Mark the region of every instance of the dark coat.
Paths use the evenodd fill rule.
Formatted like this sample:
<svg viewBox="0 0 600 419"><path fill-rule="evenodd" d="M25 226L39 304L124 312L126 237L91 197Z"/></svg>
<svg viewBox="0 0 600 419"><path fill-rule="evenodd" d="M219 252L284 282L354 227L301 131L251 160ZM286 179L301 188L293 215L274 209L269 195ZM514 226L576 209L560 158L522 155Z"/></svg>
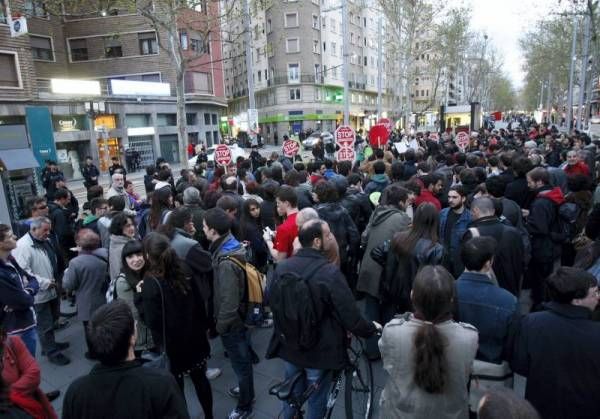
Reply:
<svg viewBox="0 0 600 419"><path fill-rule="evenodd" d="M341 205L345 207L352 219L355 223L360 233L365 230L373 210L372 206L367 195L359 190L354 188L348 188L345 194L340 201Z"/></svg>
<svg viewBox="0 0 600 419"><path fill-rule="evenodd" d="M340 260L342 264L346 263L350 256L356 255L360 244L360 236L357 227L345 208L338 202L324 203L314 206L320 218L328 223L331 230L337 241L340 255Z"/></svg>
<svg viewBox="0 0 600 419"><path fill-rule="evenodd" d="M279 357L291 363L305 368L328 369L340 369L347 365L348 360L346 351L347 331L364 338L372 336L376 331L374 325L362 317L351 292L342 273L334 264L328 263L308 279L311 289L316 311L319 315L319 339L314 348L304 352L293 349L283 343L274 330L267 352L267 358ZM272 281L277 281L278 277L287 272L303 272L324 261L324 257L318 250L303 248L294 256L279 263L274 273Z"/></svg>
<svg viewBox="0 0 600 419"><path fill-rule="evenodd" d="M516 228L503 224L495 215L478 219L471 222L463 238L463 242L468 240L473 237L469 228L476 228L481 236L493 237L497 244L494 256L493 267L499 286L507 290L517 297L519 295L524 267L523 257L524 249L520 233Z"/></svg>
<svg viewBox="0 0 600 419"><path fill-rule="evenodd" d="M64 397L62 413L63 419L107 419L159 419L168 418L172 419L189 418L184 397L171 374L162 370L142 367L139 361L129 361L116 366L105 366L97 363L88 375L82 376L71 383Z"/></svg>
<svg viewBox="0 0 600 419"><path fill-rule="evenodd" d="M511 182L507 184L504 196L509 199L515 201L520 207L524 209L528 209L531 201L531 192L527 184L527 181L525 177L518 177Z"/></svg>
<svg viewBox="0 0 600 419"><path fill-rule="evenodd" d="M202 367L205 361L210 356L210 348L207 338L208 321L202 298L195 281L189 281L190 289L185 295L162 278L158 278L165 299L166 348L171 364L171 371L175 376L180 375L192 369ZM145 323L152 332L152 338L159 348L164 348L162 307L160 290L156 281L151 277L145 276L142 288L143 319Z"/></svg>
<svg viewBox="0 0 600 419"><path fill-rule="evenodd" d="M19 266L11 255L9 259L10 264L5 263L0 259L0 307L2 311L0 314L0 323L7 333L14 333L24 331L33 328L36 324L33 306L34 302L34 296L39 288L39 285L36 278L30 275ZM27 289L24 282L26 279L28 282Z"/></svg>
<svg viewBox="0 0 600 419"><path fill-rule="evenodd" d="M537 191L536 197L532 203L526 225L531 237L532 253L532 259L537 262L550 263L560 255L560 245L556 243L553 237L556 237L558 212L557 207L565 201L559 187L552 188L549 186L544 186Z"/></svg>
<svg viewBox="0 0 600 419"><path fill-rule="evenodd" d="M600 358L597 351L600 346L600 324L590 319L591 313L588 308L552 302L546 305L547 311L533 313L522 318L518 332L515 339L511 364L513 371L527 378L525 397L539 412L544 419L596 419L600 417L600 405L597 398L597 393L600 386Z"/></svg>
<svg viewBox="0 0 600 419"><path fill-rule="evenodd" d="M59 205L54 202L48 202L49 210L49 218L52 224L52 231L55 233L63 253L75 245L74 236L74 226L70 219L70 210L59 206Z"/></svg>

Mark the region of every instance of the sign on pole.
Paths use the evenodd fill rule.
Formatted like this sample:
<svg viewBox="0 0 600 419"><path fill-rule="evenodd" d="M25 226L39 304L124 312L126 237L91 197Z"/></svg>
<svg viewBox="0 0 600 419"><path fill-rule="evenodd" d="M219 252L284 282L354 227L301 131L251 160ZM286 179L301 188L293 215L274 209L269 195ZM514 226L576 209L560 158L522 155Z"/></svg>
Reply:
<svg viewBox="0 0 600 419"><path fill-rule="evenodd" d="M215 148L214 157L216 163L223 166L227 167L231 163L232 159L231 152L228 146L224 144L220 144Z"/></svg>
<svg viewBox="0 0 600 419"><path fill-rule="evenodd" d="M289 139L291 140L286 140L283 144L283 152L284 156L292 158L293 157L299 152L299 145L297 141L293 140Z"/></svg>
<svg viewBox="0 0 600 419"><path fill-rule="evenodd" d="M466 150L467 146L469 145L470 141L469 135L466 132L462 131L456 134L455 142L458 147L463 151Z"/></svg>
<svg viewBox="0 0 600 419"><path fill-rule="evenodd" d="M340 125L335 131L334 135L335 141L339 147L337 154L337 161L354 161L355 157L354 144L355 144L356 136L355 132L352 127L345 125Z"/></svg>
<svg viewBox="0 0 600 419"><path fill-rule="evenodd" d="M258 110L254 108L249 108L247 113L248 115L248 130L249 130L248 134L252 136L256 136L257 135L259 131L258 116Z"/></svg>
<svg viewBox="0 0 600 419"><path fill-rule="evenodd" d="M369 131L369 136L370 144L375 147L379 148L387 143L389 138L390 133L384 124L375 124Z"/></svg>

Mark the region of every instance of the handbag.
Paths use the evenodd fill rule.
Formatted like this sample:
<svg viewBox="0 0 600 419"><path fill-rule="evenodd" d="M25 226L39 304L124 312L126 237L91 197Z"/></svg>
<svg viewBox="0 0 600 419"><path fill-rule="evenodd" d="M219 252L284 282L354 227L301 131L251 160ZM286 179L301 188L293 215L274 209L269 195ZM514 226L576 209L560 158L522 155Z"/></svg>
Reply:
<svg viewBox="0 0 600 419"><path fill-rule="evenodd" d="M148 351L144 351L141 357L144 362L143 366L149 368L162 369L160 370L170 371L170 361L166 349L166 323L165 302L162 288L158 280L154 277L151 278L156 282L161 295L162 316L163 336L163 341L162 350L160 353L156 353Z"/></svg>

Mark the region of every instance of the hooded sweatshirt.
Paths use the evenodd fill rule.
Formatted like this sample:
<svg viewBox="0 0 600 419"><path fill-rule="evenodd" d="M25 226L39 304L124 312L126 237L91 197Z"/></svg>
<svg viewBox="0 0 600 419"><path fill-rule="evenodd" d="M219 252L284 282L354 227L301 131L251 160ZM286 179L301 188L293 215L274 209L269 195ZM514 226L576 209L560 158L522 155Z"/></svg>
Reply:
<svg viewBox="0 0 600 419"><path fill-rule="evenodd" d="M389 177L385 174L376 174L372 176L370 181L365 188L364 192L368 195L374 192L382 192L390 183Z"/></svg>

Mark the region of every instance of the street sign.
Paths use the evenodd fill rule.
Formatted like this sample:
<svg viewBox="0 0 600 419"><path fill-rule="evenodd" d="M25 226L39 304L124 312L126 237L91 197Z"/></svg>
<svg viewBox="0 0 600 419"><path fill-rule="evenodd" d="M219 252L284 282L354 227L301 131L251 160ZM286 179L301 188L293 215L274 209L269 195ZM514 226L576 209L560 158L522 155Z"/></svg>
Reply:
<svg viewBox="0 0 600 419"><path fill-rule="evenodd" d="M337 153L337 160L340 161L354 161L356 157L356 156L355 152L353 148L340 148Z"/></svg>
<svg viewBox="0 0 600 419"><path fill-rule="evenodd" d="M286 140L283 144L283 152L284 156L289 157L294 157L299 151L299 145L297 141L293 140Z"/></svg>
<svg viewBox="0 0 600 419"><path fill-rule="evenodd" d="M354 161L356 156L355 154L354 147L356 136L355 132L352 127L344 125L340 125L334 132L334 137L336 142L339 147L337 154L337 161Z"/></svg>
<svg viewBox="0 0 600 419"><path fill-rule="evenodd" d="M220 144L215 148L214 157L216 163L223 166L227 166L231 163L232 159L231 152L228 146L224 144Z"/></svg>
<svg viewBox="0 0 600 419"><path fill-rule="evenodd" d="M370 144L375 147L380 147L386 144L388 140L390 133L384 124L375 124L369 131L369 136Z"/></svg>
<svg viewBox="0 0 600 419"><path fill-rule="evenodd" d="M456 134L455 142L458 147L462 150L464 151L467 147L469 145L470 141L469 135L466 132L462 131Z"/></svg>

